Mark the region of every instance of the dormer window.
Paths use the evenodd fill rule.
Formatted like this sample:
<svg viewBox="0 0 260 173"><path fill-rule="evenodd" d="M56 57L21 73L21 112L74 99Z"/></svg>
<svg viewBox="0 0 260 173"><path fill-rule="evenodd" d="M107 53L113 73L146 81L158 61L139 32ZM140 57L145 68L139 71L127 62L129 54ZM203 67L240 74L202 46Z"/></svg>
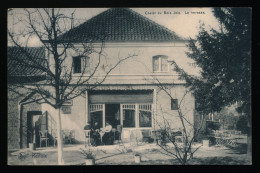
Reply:
<svg viewBox="0 0 260 173"><path fill-rule="evenodd" d="M89 57L85 56L76 56L78 57L73 57L73 72L76 73L89 73L90 68L89 63Z"/></svg>
<svg viewBox="0 0 260 173"><path fill-rule="evenodd" d="M157 55L159 56L154 56L153 59L153 71L156 72L168 72L168 57L164 55Z"/></svg>

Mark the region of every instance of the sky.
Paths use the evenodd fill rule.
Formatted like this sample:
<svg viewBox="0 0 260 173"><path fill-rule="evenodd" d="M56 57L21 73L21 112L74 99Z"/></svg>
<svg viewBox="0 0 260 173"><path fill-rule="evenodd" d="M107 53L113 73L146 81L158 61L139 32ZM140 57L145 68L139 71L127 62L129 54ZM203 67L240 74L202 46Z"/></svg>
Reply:
<svg viewBox="0 0 260 173"><path fill-rule="evenodd" d="M199 30L199 26L204 22L206 30L212 28L218 29L217 21L212 13L211 8L131 8L131 9L144 16L165 27L173 31L178 35L185 38L189 38L189 37L193 38L197 35ZM109 8L80 8L74 9L66 8L62 9L62 13L68 16L75 10L74 17L74 25L75 27L89 19L103 12ZM8 27L17 30L22 30L24 26L21 22L19 25L13 25L13 19L20 16L23 10L24 9L13 9L11 13L9 13L8 18ZM180 62L176 62L186 71L191 71L192 74L198 74L199 70L195 67L191 69L187 64L191 60L187 58L185 59L181 59ZM42 46L40 41L35 35L29 39L28 46L35 47ZM26 40L26 36L20 40L23 42ZM10 46L10 43L7 44Z"/></svg>
<svg viewBox="0 0 260 173"><path fill-rule="evenodd" d="M180 35L180 36L185 37L190 37L194 38L198 32L199 26L200 26L200 22L204 22L206 26L207 27L212 26L210 27L217 28L217 21L213 15L211 11L211 8L131 8L131 9L148 18L154 21L159 24L164 26ZM90 8L86 9L82 8L83 9L77 8L75 14L75 18L81 19L78 21L84 21L108 9L109 8ZM199 12L197 13L190 13L192 12Z"/></svg>
<svg viewBox="0 0 260 173"><path fill-rule="evenodd" d="M217 22L212 13L210 8L131 8L131 9L161 25L162 25L178 34L180 36L186 38L190 37L193 38L197 35L200 24L204 23L206 28L210 29L212 27L217 29ZM109 8L77 8L74 14L75 22L74 21L75 27L82 23L91 18L108 9ZM14 8L8 17L8 27L12 28L13 24L12 19L14 14L19 17L19 13L24 9ZM40 46L41 44L36 36L30 39L28 45L31 46ZM62 9L64 13L70 15L75 9L65 8L67 9ZM20 26L19 29L20 29L24 26Z"/></svg>

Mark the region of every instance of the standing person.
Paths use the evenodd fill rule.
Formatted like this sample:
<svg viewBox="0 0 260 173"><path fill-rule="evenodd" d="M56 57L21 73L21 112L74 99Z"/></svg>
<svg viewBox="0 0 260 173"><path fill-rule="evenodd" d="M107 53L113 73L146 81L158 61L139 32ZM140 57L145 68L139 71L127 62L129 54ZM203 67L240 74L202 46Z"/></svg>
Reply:
<svg viewBox="0 0 260 173"><path fill-rule="evenodd" d="M99 131L100 131L99 127L98 122L95 122L92 128L91 129L90 133L91 141L91 145L96 146L100 145L100 135Z"/></svg>
<svg viewBox="0 0 260 173"><path fill-rule="evenodd" d="M102 137L102 142L106 145L111 145L113 143L112 140L111 135L112 127L109 122L106 122L106 126L104 130L105 133Z"/></svg>

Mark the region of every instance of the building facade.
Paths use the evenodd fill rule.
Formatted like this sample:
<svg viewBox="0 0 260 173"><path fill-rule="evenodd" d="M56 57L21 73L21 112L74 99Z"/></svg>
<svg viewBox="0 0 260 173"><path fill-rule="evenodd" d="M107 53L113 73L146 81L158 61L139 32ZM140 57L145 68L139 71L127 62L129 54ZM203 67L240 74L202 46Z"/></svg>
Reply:
<svg viewBox="0 0 260 173"><path fill-rule="evenodd" d="M105 122L109 121L115 129L117 125L123 125L123 131L122 138L126 140L130 137L131 131L152 130L166 127L166 124L173 128L181 128L182 126L178 117L177 105L180 104L183 114L191 124L194 120L194 96L190 93L186 93L185 81L179 79L179 75L173 70L172 60L181 60L186 58L186 46L187 40L180 37L175 33L135 12L130 9L114 8L106 11L90 19L84 23L72 29L59 37L62 43L73 42L74 47L83 52L83 45L91 45L94 50L90 53L79 56L75 56L75 49L66 51L67 58L64 62L66 67L73 70L73 77L76 81L82 78L87 78L95 72L88 84L81 87L88 87L105 79L105 80L93 89L86 91L84 95L69 101L66 105L62 106L62 129L74 129L76 141L82 142L84 139L83 127L87 124L93 124L93 122L98 122L100 127L105 127ZM48 111L50 115L55 115L55 110L47 104L42 105L43 112ZM112 68L115 64L130 55L131 56L123 61L106 76L108 70ZM60 51L64 48L61 43Z"/></svg>
<svg viewBox="0 0 260 173"><path fill-rule="evenodd" d="M31 141L32 143L33 133L33 128L34 124L42 113L41 110L41 104L39 104L34 101L30 100L30 97L35 94L22 87L18 87L19 85L23 85L37 82L45 80L46 75L43 71L24 65L30 58L28 56L35 57L39 57L34 61L40 64L46 64L45 54L45 50L43 47L39 47L21 48L26 51L28 55L24 53L17 47L8 47L8 140L8 149L26 148Z"/></svg>
<svg viewBox="0 0 260 173"><path fill-rule="evenodd" d="M107 120L115 129L119 124L123 126L122 139L127 141L133 131L138 132L145 130L151 131L169 127L177 129L183 128L179 118L178 107L181 109L182 113L186 120L187 130L192 133L192 125L194 121L194 115L195 103L194 96L185 87L185 81L179 79L179 75L174 71L174 67L171 61L181 62L187 58L185 53L187 40L180 37L174 32L129 9L121 8L112 8L90 19L59 37L59 51L64 50L64 43L73 43L73 49L67 49L64 60L64 68L72 70L72 76L74 81L83 80L89 80L85 84L79 87L88 89L84 94L68 101L64 103L61 109L61 119L62 129L67 129L75 131L74 137L76 142L80 143L84 142L85 138L83 129L86 124L92 124L97 121L100 127L104 127ZM56 129L56 110L48 104L44 103L40 105L40 113L38 109L33 113L42 115L40 120L34 120L42 123L39 127L47 129L50 136ZM25 147L30 137L27 133L29 126L24 123L22 132L20 127L20 148ZM51 69L53 67L52 54L46 49L45 54ZM28 112L22 114L24 119L28 119ZM91 46L91 51L84 52L87 46ZM80 56L74 50L83 51Z"/></svg>

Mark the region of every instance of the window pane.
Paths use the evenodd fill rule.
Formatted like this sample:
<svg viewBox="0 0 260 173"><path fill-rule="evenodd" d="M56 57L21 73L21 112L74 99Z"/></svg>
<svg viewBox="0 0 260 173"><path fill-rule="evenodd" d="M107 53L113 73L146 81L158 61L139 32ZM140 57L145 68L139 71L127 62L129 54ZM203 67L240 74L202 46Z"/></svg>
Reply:
<svg viewBox="0 0 260 173"><path fill-rule="evenodd" d="M123 112L123 127L135 127L135 110L128 110L124 109Z"/></svg>
<svg viewBox="0 0 260 173"><path fill-rule="evenodd" d="M159 57L157 56L158 57L153 57L153 71L159 71Z"/></svg>
<svg viewBox="0 0 260 173"><path fill-rule="evenodd" d="M81 73L81 57L73 57L73 63L74 69L74 73Z"/></svg>
<svg viewBox="0 0 260 173"><path fill-rule="evenodd" d="M168 66L167 57L161 57L161 70L164 71L168 71Z"/></svg>
<svg viewBox="0 0 260 173"><path fill-rule="evenodd" d="M171 99L171 110L177 110L178 108L178 99Z"/></svg>
<svg viewBox="0 0 260 173"><path fill-rule="evenodd" d="M151 119L152 117L151 112L145 111L141 111L140 109L139 114L139 126L142 127L152 127L152 119Z"/></svg>

